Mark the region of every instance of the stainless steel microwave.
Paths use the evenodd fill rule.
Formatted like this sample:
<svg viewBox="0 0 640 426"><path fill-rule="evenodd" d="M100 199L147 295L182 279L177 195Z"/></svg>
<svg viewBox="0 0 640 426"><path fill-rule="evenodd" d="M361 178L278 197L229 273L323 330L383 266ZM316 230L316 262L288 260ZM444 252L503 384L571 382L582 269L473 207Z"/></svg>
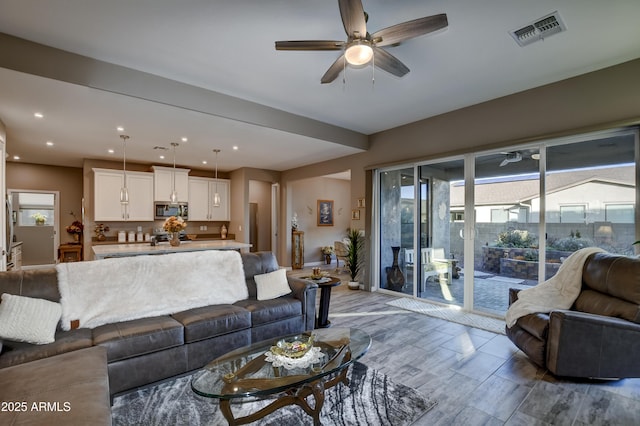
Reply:
<svg viewBox="0 0 640 426"><path fill-rule="evenodd" d="M168 203L160 202L155 202L154 205L154 211L155 219L164 219L171 216L179 216L186 220L188 219L188 203L184 202L179 203L176 205L172 205Z"/></svg>

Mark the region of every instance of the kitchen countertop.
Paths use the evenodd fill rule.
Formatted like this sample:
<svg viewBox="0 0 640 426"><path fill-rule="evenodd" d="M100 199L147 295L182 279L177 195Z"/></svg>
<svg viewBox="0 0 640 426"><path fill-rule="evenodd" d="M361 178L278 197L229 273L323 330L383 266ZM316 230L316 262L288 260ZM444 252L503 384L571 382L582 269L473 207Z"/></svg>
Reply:
<svg viewBox="0 0 640 426"><path fill-rule="evenodd" d="M98 245L92 247L96 259L103 259L109 257L120 257L153 254L163 254L179 252L199 251L206 250L239 250L251 247L253 245L246 243L241 243L234 240L220 240L196 241L182 241L179 246L172 246L167 242L157 243L155 247L147 243L116 244Z"/></svg>

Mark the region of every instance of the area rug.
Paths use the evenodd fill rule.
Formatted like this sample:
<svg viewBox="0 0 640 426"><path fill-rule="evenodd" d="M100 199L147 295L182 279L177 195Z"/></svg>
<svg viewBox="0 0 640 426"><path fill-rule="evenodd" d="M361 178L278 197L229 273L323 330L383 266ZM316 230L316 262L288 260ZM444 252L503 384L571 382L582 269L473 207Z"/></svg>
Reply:
<svg viewBox="0 0 640 426"><path fill-rule="evenodd" d="M384 375L357 362L348 371L349 385L339 384L326 391L320 419L323 425L391 425L395 426L410 425L436 405L436 402L427 398L412 388L394 382ZM227 424L215 401L195 394L190 387L191 376L185 376L156 386L143 389L115 398L112 407L113 426L134 425L206 425L215 426ZM252 424L262 426L272 425L286 426L313 425L312 418L297 406L287 406ZM232 409L236 417L252 413L272 401L268 400L241 404L232 404Z"/></svg>
<svg viewBox="0 0 640 426"><path fill-rule="evenodd" d="M400 298L386 303L388 305L446 320L499 334L505 334L505 321L503 320L466 312L458 309L429 303L407 298Z"/></svg>

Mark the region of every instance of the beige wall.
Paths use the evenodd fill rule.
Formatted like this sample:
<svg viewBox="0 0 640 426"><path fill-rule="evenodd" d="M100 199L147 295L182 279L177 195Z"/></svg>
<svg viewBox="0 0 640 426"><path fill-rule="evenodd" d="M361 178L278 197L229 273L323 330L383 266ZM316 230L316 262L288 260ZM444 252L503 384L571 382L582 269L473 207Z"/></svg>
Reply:
<svg viewBox="0 0 640 426"><path fill-rule="evenodd" d="M73 242L73 237L64 230L69 225L76 219L69 212L73 212L81 220L83 190L82 185L82 169L76 168L7 162L6 167L6 189L19 189L49 191L58 191L60 211L58 212L60 221L60 243Z"/></svg>
<svg viewBox="0 0 640 426"><path fill-rule="evenodd" d="M305 232L304 237L304 263L317 263L323 260L320 249L323 246L333 246L335 240L342 240L346 235L346 230L350 227L351 219L350 190L350 181L346 180L327 178L316 178L296 181L289 186L292 212L296 212L298 220L298 229ZM334 200L334 226L317 226L317 200ZM290 232L288 232L290 242Z"/></svg>
<svg viewBox="0 0 640 426"><path fill-rule="evenodd" d="M280 172L251 168L241 168L230 173L231 185L231 219L229 227L229 231L235 234L235 239L240 242L249 242L249 205L250 183L252 180L266 182L270 184L279 183L280 179ZM282 258L278 255L278 259Z"/></svg>

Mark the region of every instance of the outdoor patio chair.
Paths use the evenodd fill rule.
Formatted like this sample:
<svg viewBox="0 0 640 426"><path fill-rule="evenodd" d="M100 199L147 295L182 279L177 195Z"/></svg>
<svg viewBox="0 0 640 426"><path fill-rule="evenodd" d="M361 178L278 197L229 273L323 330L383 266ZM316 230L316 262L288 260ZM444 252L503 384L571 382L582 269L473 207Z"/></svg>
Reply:
<svg viewBox="0 0 640 426"><path fill-rule="evenodd" d="M443 284L450 284L450 279L451 275L450 270L451 264L445 257L444 252L444 248L423 248L421 251L421 257L423 268L423 276L425 284L431 277Z"/></svg>

